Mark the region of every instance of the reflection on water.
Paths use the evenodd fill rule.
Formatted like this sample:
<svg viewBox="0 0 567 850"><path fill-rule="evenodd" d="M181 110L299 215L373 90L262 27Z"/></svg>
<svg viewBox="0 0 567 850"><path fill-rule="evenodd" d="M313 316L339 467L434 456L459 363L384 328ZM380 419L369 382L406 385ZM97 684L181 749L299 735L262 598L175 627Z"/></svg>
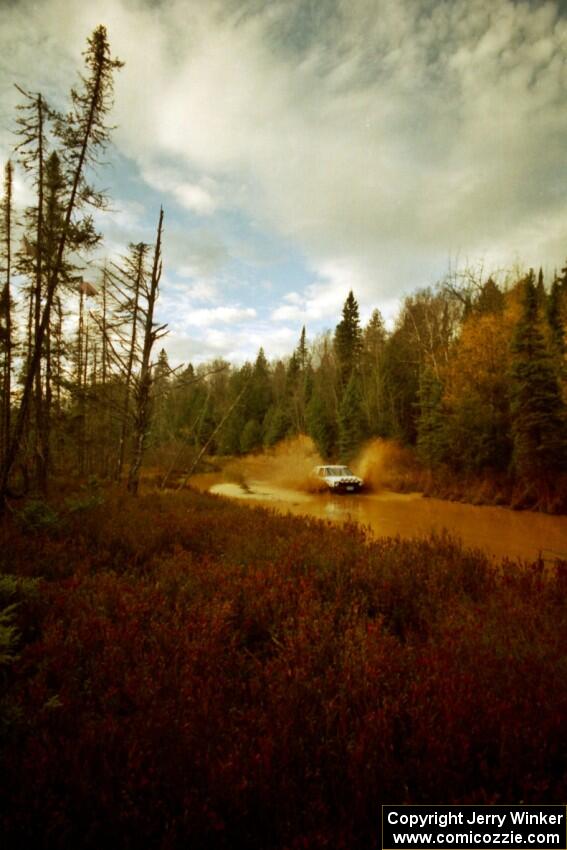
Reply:
<svg viewBox="0 0 567 850"><path fill-rule="evenodd" d="M269 482L259 481L249 482L246 489L237 484L219 483L211 485L210 478L206 485L212 492L269 506L279 511L311 516L336 522L355 521L367 526L377 535L410 537L427 535L433 531L439 532L445 529L457 536L467 545L481 548L499 558L508 557L533 560L545 549L567 554L567 517L557 517L531 512L518 512L498 507L480 507L430 498L424 498L419 494L403 494L386 491L370 494L352 495L313 494L274 487ZM197 478L194 483L198 486L204 485Z"/></svg>

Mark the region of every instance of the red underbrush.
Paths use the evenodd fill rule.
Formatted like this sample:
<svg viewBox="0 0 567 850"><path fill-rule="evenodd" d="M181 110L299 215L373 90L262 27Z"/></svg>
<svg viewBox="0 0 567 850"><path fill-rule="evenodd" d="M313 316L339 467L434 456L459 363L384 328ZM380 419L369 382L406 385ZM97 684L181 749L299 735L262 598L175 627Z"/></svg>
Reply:
<svg viewBox="0 0 567 850"><path fill-rule="evenodd" d="M238 848L254 850L378 847L380 803L564 802L567 792L567 565L502 563L498 566L445 535L422 540L371 539L356 525L336 527L191 492L168 495L150 492L135 500L107 490L97 502L79 510L54 503L45 522L26 523L25 510L2 521L0 537L7 603L16 603L17 657L0 666L0 830L9 848Z"/></svg>

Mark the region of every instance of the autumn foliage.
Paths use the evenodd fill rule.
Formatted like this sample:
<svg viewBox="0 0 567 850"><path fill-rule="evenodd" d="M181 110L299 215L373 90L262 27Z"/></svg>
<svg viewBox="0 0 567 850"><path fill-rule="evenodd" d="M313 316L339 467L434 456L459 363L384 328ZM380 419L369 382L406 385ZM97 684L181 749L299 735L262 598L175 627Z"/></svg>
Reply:
<svg viewBox="0 0 567 850"><path fill-rule="evenodd" d="M1 526L5 602L17 603L18 658L0 666L1 832L10 848L235 848L377 848L379 807L382 802L561 802L566 798L567 714L567 565L491 564L480 552L466 551L447 536L424 540L368 539L358 526L333 527L314 520L282 516L188 491L174 496L149 493L136 499L98 492L25 508Z"/></svg>

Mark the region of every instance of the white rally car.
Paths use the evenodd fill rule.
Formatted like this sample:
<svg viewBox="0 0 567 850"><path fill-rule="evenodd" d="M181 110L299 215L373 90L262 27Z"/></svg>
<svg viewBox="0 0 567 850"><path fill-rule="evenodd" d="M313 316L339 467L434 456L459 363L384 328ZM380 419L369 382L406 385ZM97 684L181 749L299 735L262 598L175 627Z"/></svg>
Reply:
<svg viewBox="0 0 567 850"><path fill-rule="evenodd" d="M345 492L357 492L361 490L363 486L363 480L354 474L347 466L339 465L323 465L317 467L313 470L313 474L316 478L325 483L332 492L344 493Z"/></svg>

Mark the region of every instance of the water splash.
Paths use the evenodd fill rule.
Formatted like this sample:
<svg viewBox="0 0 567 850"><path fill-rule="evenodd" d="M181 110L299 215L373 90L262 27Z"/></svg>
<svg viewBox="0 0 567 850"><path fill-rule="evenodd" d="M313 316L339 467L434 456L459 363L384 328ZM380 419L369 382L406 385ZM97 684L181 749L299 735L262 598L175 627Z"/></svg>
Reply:
<svg viewBox="0 0 567 850"><path fill-rule="evenodd" d="M268 481L275 486L306 492L316 491L321 486L312 476L313 468L323 463L311 438L303 434L281 442L271 449L229 462L223 469L225 480L240 484L244 489L253 481Z"/></svg>
<svg viewBox="0 0 567 850"><path fill-rule="evenodd" d="M366 488L373 491L379 491L385 489L405 489L413 482L415 475L415 461L411 452L394 440L376 438L365 444L362 448L352 464L353 471L364 480Z"/></svg>

